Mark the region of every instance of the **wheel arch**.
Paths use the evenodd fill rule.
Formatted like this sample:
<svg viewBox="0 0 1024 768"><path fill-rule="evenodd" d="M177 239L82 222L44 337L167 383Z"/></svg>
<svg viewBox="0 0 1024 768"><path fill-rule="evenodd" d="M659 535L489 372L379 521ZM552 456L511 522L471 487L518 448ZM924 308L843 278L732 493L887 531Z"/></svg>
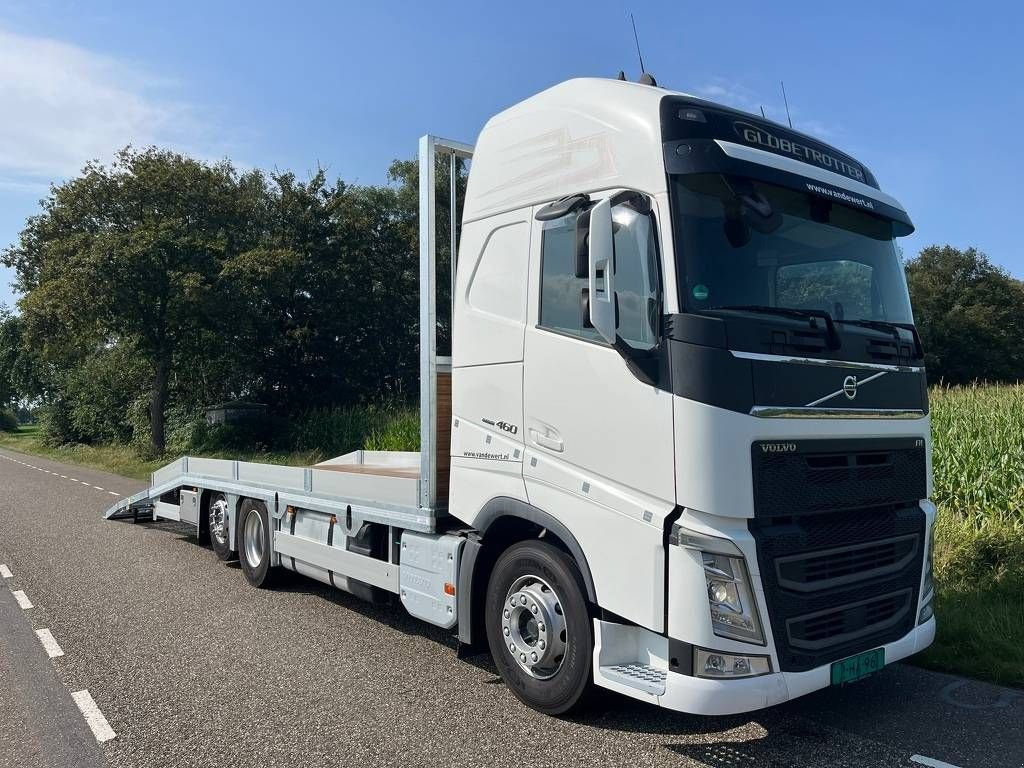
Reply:
<svg viewBox="0 0 1024 768"><path fill-rule="evenodd" d="M578 541L568 528L548 512L520 500L509 497L496 497L486 503L475 518L476 533L469 538L463 552L459 576L458 594L469 598L458 600L458 639L468 646L484 635L482 625L482 607L490 574L497 559L508 547L520 541L541 538L562 547L574 561L580 575L586 599L596 607L597 598L591 571L584 552Z"/></svg>

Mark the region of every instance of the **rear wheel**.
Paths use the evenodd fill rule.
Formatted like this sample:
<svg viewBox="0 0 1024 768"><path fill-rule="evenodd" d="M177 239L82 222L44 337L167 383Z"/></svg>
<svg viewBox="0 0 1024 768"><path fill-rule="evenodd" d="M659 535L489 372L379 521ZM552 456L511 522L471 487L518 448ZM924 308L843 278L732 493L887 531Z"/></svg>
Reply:
<svg viewBox="0 0 1024 768"><path fill-rule="evenodd" d="M247 499L242 503L239 515L238 546L241 568L248 582L257 587L269 587L277 571L270 566L271 555L269 517L265 505L258 501Z"/></svg>
<svg viewBox="0 0 1024 768"><path fill-rule="evenodd" d="M503 679L516 696L532 708L551 715L566 714L585 705L592 688L592 663L593 635L589 611L583 593L578 569L567 554L546 542L530 541L516 544L499 557L492 572L485 603L485 622L491 654Z"/></svg>
<svg viewBox="0 0 1024 768"><path fill-rule="evenodd" d="M210 497L207 512L208 523L207 528L211 548L220 560L229 560L233 556L230 547L228 521L228 506L224 495L220 493L213 493Z"/></svg>

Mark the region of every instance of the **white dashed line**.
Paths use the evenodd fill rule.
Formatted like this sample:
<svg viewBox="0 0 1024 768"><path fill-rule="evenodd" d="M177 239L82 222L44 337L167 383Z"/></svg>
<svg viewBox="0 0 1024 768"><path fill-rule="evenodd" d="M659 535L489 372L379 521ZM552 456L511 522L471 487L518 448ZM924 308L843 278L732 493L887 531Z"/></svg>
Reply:
<svg viewBox="0 0 1024 768"><path fill-rule="evenodd" d="M920 755L914 755L909 759L915 763L932 768L958 768L958 766L932 758L927 757Z"/></svg>
<svg viewBox="0 0 1024 768"><path fill-rule="evenodd" d="M50 659L63 656L64 652L55 639L49 629L41 629L35 631L48 655Z"/></svg>
<svg viewBox="0 0 1024 768"><path fill-rule="evenodd" d="M18 590L12 592L12 593L18 604L23 610L31 609L33 606L23 590Z"/></svg>
<svg viewBox="0 0 1024 768"><path fill-rule="evenodd" d="M0 577L7 579L12 577L12 573L9 568L6 564L0 564Z"/></svg>
<svg viewBox="0 0 1024 768"><path fill-rule="evenodd" d="M103 487L62 474L20 461L7 456L0 456L2 458L29 468L49 474L54 477L58 477L78 483L102 492L106 492L112 495L120 497L120 493L113 491L108 491Z"/></svg>
<svg viewBox="0 0 1024 768"><path fill-rule="evenodd" d="M94 735L98 742L105 742L117 737L87 689L72 693L72 697L85 718Z"/></svg>

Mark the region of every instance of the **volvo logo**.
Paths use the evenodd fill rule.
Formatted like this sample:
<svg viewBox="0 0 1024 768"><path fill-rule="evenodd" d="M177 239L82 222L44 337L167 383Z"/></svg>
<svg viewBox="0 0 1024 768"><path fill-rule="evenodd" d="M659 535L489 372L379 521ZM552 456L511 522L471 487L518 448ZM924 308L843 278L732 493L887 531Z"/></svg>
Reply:
<svg viewBox="0 0 1024 768"><path fill-rule="evenodd" d="M850 375L844 379L842 390L847 399L852 400L857 396L858 382L856 376Z"/></svg>
<svg viewBox="0 0 1024 768"><path fill-rule="evenodd" d="M761 446L763 453L782 453L795 452L797 449L797 444L792 442L788 443L763 443Z"/></svg>
<svg viewBox="0 0 1024 768"><path fill-rule="evenodd" d="M852 401L856 398L859 388L877 379L886 375L888 372L883 370L859 380L856 375L849 375L845 377L840 388L835 391L825 395L808 403L805 407L816 407L842 395L848 400Z"/></svg>

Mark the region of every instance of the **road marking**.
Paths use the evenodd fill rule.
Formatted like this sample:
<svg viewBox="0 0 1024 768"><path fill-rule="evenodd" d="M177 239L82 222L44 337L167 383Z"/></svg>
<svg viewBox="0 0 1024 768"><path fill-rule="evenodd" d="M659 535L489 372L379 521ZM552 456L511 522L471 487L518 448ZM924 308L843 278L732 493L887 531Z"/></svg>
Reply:
<svg viewBox="0 0 1024 768"><path fill-rule="evenodd" d="M63 479L69 479L68 476L62 475L59 476Z"/></svg>
<svg viewBox="0 0 1024 768"><path fill-rule="evenodd" d="M9 568L6 564L0 564L0 577L7 579L12 577L12 573Z"/></svg>
<svg viewBox="0 0 1024 768"><path fill-rule="evenodd" d="M105 489L99 486L92 485L94 486L91 486L95 489L102 491L106 490Z"/></svg>
<svg viewBox="0 0 1024 768"><path fill-rule="evenodd" d="M97 741L105 742L117 737L87 689L72 693L72 697L85 718Z"/></svg>
<svg viewBox="0 0 1024 768"><path fill-rule="evenodd" d="M913 755L910 759L912 762L932 768L959 768L957 766L938 760L920 755Z"/></svg>
<svg viewBox="0 0 1024 768"><path fill-rule="evenodd" d="M63 656L64 652L55 639L49 629L39 629L36 633L48 655L51 659L56 657Z"/></svg>
<svg viewBox="0 0 1024 768"><path fill-rule="evenodd" d="M67 478L75 482L80 482L76 479L78 478Z"/></svg>
<svg viewBox="0 0 1024 768"><path fill-rule="evenodd" d="M119 496L121 495L117 492L113 491L106 491L110 494L115 496Z"/></svg>
<svg viewBox="0 0 1024 768"><path fill-rule="evenodd" d="M25 610L33 608L33 606L23 590L17 590L12 593L17 602L22 609Z"/></svg>

